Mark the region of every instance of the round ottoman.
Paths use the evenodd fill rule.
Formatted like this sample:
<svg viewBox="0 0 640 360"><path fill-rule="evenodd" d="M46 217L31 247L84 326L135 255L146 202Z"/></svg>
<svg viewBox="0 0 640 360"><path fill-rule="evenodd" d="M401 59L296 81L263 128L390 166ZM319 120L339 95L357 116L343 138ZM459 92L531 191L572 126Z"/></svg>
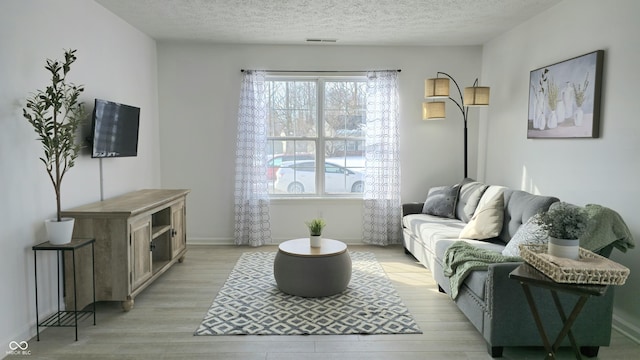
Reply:
<svg viewBox="0 0 640 360"><path fill-rule="evenodd" d="M339 241L330 239L322 239L321 247L311 247L308 237L286 241L279 245L279 249L274 261L274 276L279 289L287 294L305 297L321 297L334 295L343 292L347 287L351 279L352 263L345 244Z"/></svg>

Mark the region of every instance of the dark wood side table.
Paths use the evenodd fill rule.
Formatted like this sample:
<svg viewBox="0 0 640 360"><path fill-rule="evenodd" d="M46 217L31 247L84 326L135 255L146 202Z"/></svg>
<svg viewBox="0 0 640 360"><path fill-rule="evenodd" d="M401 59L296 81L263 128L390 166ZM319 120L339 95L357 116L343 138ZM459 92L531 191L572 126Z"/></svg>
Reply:
<svg viewBox="0 0 640 360"><path fill-rule="evenodd" d="M78 320L93 315L93 324L96 325L95 283L95 254L94 247L95 239L74 239L68 244L57 245L46 242L33 246L34 256L34 266L35 288L37 341L39 341L39 327L75 327L75 340L78 341ZM58 288L57 299L57 312L40 322L38 308L37 251L56 251ZM76 267L75 268L76 259L75 255L76 250L91 244L92 262L92 285L93 299L92 310L88 311L82 311L77 309L77 300ZM74 309L62 311L60 303L61 293L60 285L61 279L64 281L64 274L61 278L61 267L60 260L64 261L64 252L71 252L73 277L74 301Z"/></svg>
<svg viewBox="0 0 640 360"><path fill-rule="evenodd" d="M555 354L565 336L568 336L575 355L577 359L581 359L580 351L571 330L571 328L581 311L584 305L590 296L601 296L605 294L607 289L607 285L591 285L577 284L557 283L527 263L524 263L512 271L508 277L519 281L524 291L526 298L547 353L545 359L556 359ZM542 288L550 290L556 308L562 321L563 325L553 344L551 344L545 330L534 300L531 293L530 286ZM557 292L563 292L577 295L578 299L568 318L565 313L558 296Z"/></svg>

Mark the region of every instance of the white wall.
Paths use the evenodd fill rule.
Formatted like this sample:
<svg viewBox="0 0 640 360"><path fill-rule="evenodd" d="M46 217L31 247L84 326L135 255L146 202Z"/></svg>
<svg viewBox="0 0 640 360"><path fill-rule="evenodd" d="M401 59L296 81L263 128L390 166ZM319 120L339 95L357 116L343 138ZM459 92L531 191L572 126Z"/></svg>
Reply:
<svg viewBox="0 0 640 360"><path fill-rule="evenodd" d="M562 200L581 205L592 203L604 205L617 211L626 221L636 240L640 242L640 219L637 212L640 193L638 182L640 175L640 121L638 121L637 86L640 82L640 41L639 2L635 0L619 0L614 3L595 0L567 0L486 44L483 50L482 77L491 83L492 98L489 111L481 116L481 158L486 151L486 161L480 161L481 178L490 183L497 183L538 193L558 196ZM596 139L526 139L529 71L599 49L605 50L601 119L601 136ZM623 254L615 249L613 259L632 269L626 285L617 288L614 314L616 327L640 340L640 307L637 302L640 295L640 250L636 249Z"/></svg>
<svg viewBox="0 0 640 360"><path fill-rule="evenodd" d="M400 132L402 172L402 197L404 201L423 201L430 186L453 183L463 178L462 115L451 102L447 105L450 120L426 122L421 120L421 104L423 100L425 78L434 77L437 71L449 72L463 86L471 83L480 73L481 47L363 47L341 46L261 46L215 45L159 42L158 46L159 94L162 152L162 183L164 187L189 188L193 190L188 199L188 235L190 243L229 243L233 241L233 207L236 125L241 69L338 70L401 69L399 81L401 123ZM272 203L272 233L274 242L306 234L303 221L321 214L327 221L326 235L350 242L360 242L362 233L361 202L352 200L279 200ZM477 142L477 112L471 111L470 147L475 147ZM470 175L475 174L475 157L471 156Z"/></svg>
<svg viewBox="0 0 640 360"><path fill-rule="evenodd" d="M140 157L134 158L110 159L103 161L105 198L133 190L160 186L158 124L156 47L155 42L92 1L78 0L5 0L0 3L0 135L0 226L2 230L0 237L0 274L2 294L0 300L0 354L3 354L10 341L28 340L35 332L34 276L32 246L44 241L43 220L55 215L55 196L42 163L37 159L41 156L41 148L31 127L22 116L22 108L28 95L35 90L44 88L50 80L44 67L46 58L63 59L64 49L76 48L78 58L69 75L75 84L83 84L86 90L81 98L87 105L87 110L91 111L95 97L136 105L142 108L139 150ZM99 161L91 158L85 151L65 178L62 191L62 207L67 208L99 200ZM54 296L48 295L49 290L54 290L55 278L54 257L42 255L38 257L41 314L47 314L54 309Z"/></svg>

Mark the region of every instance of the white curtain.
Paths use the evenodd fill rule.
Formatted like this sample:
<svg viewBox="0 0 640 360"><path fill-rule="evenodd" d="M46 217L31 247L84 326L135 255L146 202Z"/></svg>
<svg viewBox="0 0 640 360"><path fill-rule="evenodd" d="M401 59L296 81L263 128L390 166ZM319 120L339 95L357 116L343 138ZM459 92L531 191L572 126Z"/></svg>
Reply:
<svg viewBox="0 0 640 360"><path fill-rule="evenodd" d="M235 244L241 245L259 246L271 241L267 170L266 162L267 156L267 109L265 87L265 73L258 71L245 71L242 79L238 116L235 185Z"/></svg>
<svg viewBox="0 0 640 360"><path fill-rule="evenodd" d="M398 71L377 71L368 73L367 92L366 127L366 149L365 153L366 167L364 194L364 225L363 242L378 245L387 245L401 242L401 212L400 187L399 126Z"/></svg>

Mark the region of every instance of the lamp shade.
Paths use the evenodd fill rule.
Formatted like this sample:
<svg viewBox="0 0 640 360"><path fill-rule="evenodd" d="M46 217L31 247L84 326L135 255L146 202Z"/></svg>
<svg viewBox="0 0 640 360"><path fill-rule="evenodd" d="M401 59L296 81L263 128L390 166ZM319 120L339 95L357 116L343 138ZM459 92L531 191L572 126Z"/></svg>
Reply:
<svg viewBox="0 0 640 360"><path fill-rule="evenodd" d="M450 87L448 78L433 78L425 80L425 98L429 99L438 98L445 98L449 97L449 87Z"/></svg>
<svg viewBox="0 0 640 360"><path fill-rule="evenodd" d="M474 106L489 106L490 91L490 87L479 87L475 86L473 87L466 87L464 90L464 94L463 105L471 107Z"/></svg>
<svg viewBox="0 0 640 360"><path fill-rule="evenodd" d="M423 120L435 120L444 119L446 115L445 108L445 101L436 101L434 102L423 102Z"/></svg>

